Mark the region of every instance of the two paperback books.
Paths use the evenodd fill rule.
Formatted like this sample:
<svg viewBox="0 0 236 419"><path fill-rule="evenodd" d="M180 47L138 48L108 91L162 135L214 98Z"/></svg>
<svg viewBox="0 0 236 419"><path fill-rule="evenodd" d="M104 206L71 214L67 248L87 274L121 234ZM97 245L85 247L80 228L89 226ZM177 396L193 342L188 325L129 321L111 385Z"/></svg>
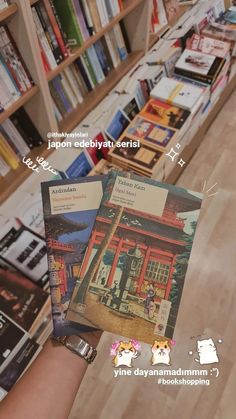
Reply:
<svg viewBox="0 0 236 419"><path fill-rule="evenodd" d="M150 343L159 335L172 339L178 311L203 196L196 192L159 182L149 178L136 175L130 172L119 172L112 170L107 175L86 177L75 180L60 180L43 183L42 187L50 280L52 305L55 335L67 335L91 328L98 328L127 337Z"/></svg>

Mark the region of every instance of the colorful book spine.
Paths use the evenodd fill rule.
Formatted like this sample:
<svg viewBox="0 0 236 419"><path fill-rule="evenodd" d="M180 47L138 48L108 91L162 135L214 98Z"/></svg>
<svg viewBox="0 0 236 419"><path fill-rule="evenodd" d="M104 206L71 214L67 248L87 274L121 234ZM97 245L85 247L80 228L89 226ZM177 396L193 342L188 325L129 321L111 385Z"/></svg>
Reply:
<svg viewBox="0 0 236 419"><path fill-rule="evenodd" d="M62 76L61 75L57 75L52 81L52 85L53 83L54 87L56 90L65 109L66 113L68 113L72 110L72 106L71 102L63 88L61 80Z"/></svg>
<svg viewBox="0 0 236 419"><path fill-rule="evenodd" d="M90 76L89 78L86 69L86 67L83 60L82 61L82 56L79 56L81 57L76 60L75 59L74 65L79 68L78 69L88 90L89 91L91 91L92 90L94 86L92 82L90 80Z"/></svg>
<svg viewBox="0 0 236 419"><path fill-rule="evenodd" d="M79 0L72 0L72 4L74 9L74 12L76 16L78 25L80 29L83 40L86 41L90 36L90 35L86 26L82 10L80 5Z"/></svg>
<svg viewBox="0 0 236 419"><path fill-rule="evenodd" d="M75 95L78 104L83 102L83 97L78 86L76 82L76 80L72 71L71 67L74 67L72 66L70 67L65 68L64 72L63 72L74 95Z"/></svg>
<svg viewBox="0 0 236 419"><path fill-rule="evenodd" d="M101 28L102 27L96 2L96 0L87 0L88 6L93 23L93 25L95 32L99 32L99 31Z"/></svg>
<svg viewBox="0 0 236 419"><path fill-rule="evenodd" d="M39 18L37 11L35 7L32 7L32 11L33 17L36 27L36 29L40 45L45 55L49 66L51 70L55 69L57 67L57 63L49 44L48 40L45 33L42 25Z"/></svg>
<svg viewBox="0 0 236 419"><path fill-rule="evenodd" d="M62 26L63 30L66 35L67 39L67 42L69 46L74 47L81 46L83 43L83 39L77 20L76 16L74 12L73 4L73 0L66 0L68 1L62 3L62 1L60 0L54 0L54 4Z"/></svg>
<svg viewBox="0 0 236 419"><path fill-rule="evenodd" d="M19 158L9 145L8 143L2 135L0 133L0 153L9 166L13 169L17 169L19 165Z"/></svg>
<svg viewBox="0 0 236 419"><path fill-rule="evenodd" d="M109 52L112 62L114 68L117 68L121 61L120 58L116 45L114 37L114 32L113 34L111 30L110 32L105 33L104 37L106 41L106 42Z"/></svg>
<svg viewBox="0 0 236 419"><path fill-rule="evenodd" d="M114 34L117 46L118 51L121 61L125 60L127 57L128 56L126 47L124 39L119 24L115 24L117 25L114 25L113 30L112 28Z"/></svg>
<svg viewBox="0 0 236 419"><path fill-rule="evenodd" d="M105 76L110 72L112 68L107 57L104 49L101 40L98 40L94 45L95 50L99 61L102 68L103 72Z"/></svg>
<svg viewBox="0 0 236 419"><path fill-rule="evenodd" d="M38 3L35 7L37 12L44 31L49 43L49 44L54 56L57 63L58 64L63 61L64 58L58 42L52 26L44 6L42 3Z"/></svg>
<svg viewBox="0 0 236 419"><path fill-rule="evenodd" d="M30 148L29 148L11 120L8 118L1 124L0 129L3 128L7 137L8 137L8 141L10 140L13 142L19 153L22 157L26 155L30 152Z"/></svg>
<svg viewBox="0 0 236 419"><path fill-rule="evenodd" d="M91 66L96 80L99 84L103 82L105 79L104 73L102 67L100 63L94 47L93 44L91 47L86 50L87 56Z"/></svg>
<svg viewBox="0 0 236 419"><path fill-rule="evenodd" d="M53 29L62 53L65 59L68 55L68 51L65 45L61 31L54 13L55 8L52 8L52 1L50 0L43 0L43 3L45 8L52 27L53 27Z"/></svg>
<svg viewBox="0 0 236 419"><path fill-rule="evenodd" d="M87 2L87 0L79 0L80 4L83 14L88 31L91 36L95 34L95 31L93 23L92 18Z"/></svg>
<svg viewBox="0 0 236 419"><path fill-rule="evenodd" d="M87 51L83 53L81 57L80 57L86 72L87 76L88 77L93 89L97 84L97 80L93 69L88 58Z"/></svg>

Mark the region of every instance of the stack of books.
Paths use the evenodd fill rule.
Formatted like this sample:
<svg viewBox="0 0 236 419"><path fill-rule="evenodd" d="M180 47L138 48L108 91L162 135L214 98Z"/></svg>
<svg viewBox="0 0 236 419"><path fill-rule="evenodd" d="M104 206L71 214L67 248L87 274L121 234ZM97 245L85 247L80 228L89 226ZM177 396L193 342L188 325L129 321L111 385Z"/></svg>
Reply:
<svg viewBox="0 0 236 419"><path fill-rule="evenodd" d="M41 289L26 278L15 271L0 268L0 323L1 327L0 344L0 400L2 400L33 361L40 351L42 347L43 340L41 340L42 332L42 324L49 315L50 311L50 301L49 294Z"/></svg>
<svg viewBox="0 0 236 419"><path fill-rule="evenodd" d="M8 118L0 125L0 176L5 176L10 170L18 168L22 158L28 154L32 148L42 145L43 141L39 133L26 112L24 108L20 108Z"/></svg>
<svg viewBox="0 0 236 419"><path fill-rule="evenodd" d="M6 26L1 26L0 29L0 112L2 112L10 107L13 103L19 99L21 95L28 91L32 87L33 83L31 77L17 48L13 38L10 32Z"/></svg>
<svg viewBox="0 0 236 419"><path fill-rule="evenodd" d="M219 17L215 20L211 20L207 26L204 29L203 33L217 39L233 42L231 43L235 44L236 40L236 6L232 6L223 13L221 13Z"/></svg>

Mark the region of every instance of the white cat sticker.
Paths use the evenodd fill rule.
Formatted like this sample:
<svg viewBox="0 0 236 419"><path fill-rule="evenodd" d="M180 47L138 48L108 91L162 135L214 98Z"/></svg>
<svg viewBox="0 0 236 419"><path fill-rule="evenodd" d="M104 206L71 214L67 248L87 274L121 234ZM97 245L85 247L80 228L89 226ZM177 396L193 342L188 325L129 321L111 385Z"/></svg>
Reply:
<svg viewBox="0 0 236 419"><path fill-rule="evenodd" d="M216 346L212 338L207 338L209 339L199 340L197 342L197 350L199 357L194 360L202 365L212 364L215 363L219 363L219 360L217 352Z"/></svg>

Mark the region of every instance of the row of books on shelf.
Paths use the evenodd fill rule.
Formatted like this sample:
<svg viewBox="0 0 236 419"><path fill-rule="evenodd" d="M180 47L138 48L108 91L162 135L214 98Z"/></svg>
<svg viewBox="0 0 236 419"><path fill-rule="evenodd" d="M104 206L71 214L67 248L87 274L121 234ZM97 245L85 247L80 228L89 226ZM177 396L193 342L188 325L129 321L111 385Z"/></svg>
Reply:
<svg viewBox="0 0 236 419"><path fill-rule="evenodd" d="M90 47L78 58L51 81L49 85L54 104L55 114L58 120L60 120L68 113L75 108L78 104L83 102L84 97L98 85L102 83L111 70L119 65L121 61L125 60L128 54L124 39L118 23L113 29L113 34L117 32L119 39L119 43L115 44L115 38L111 38L110 33L108 33L101 39L97 41L94 45Z"/></svg>
<svg viewBox="0 0 236 419"><path fill-rule="evenodd" d="M201 122L201 114L204 116L209 108L219 97L227 82L233 54L232 43L222 41L203 35L208 24L204 13L200 20L205 21L205 28L201 22L202 32L196 34L196 28L186 28L186 34L180 39L161 39L137 65L120 82L110 94L102 101L101 105L89 114L79 126L88 130L88 136L97 141L110 141L109 145L101 150L88 149L78 158L76 171L74 163L66 176L79 176L88 174L91 169L91 162L96 164L99 158L120 159L128 168L132 159L136 159L135 155L150 156L150 164L143 162L146 175L157 175L161 167L160 158L172 140L185 142L185 134L195 120L196 124ZM82 61L77 60L74 64L69 67L56 79L51 82L50 87L52 95L55 99L55 110L59 120L76 104L75 93L81 102L80 92L76 87L79 83L82 93L86 94L86 85L79 74L78 68L82 68ZM135 121L139 135L139 146L136 150L128 146L118 148L114 144L122 134L128 134L127 141L134 128L127 128L130 122L144 107L149 99L150 93L157 84L156 90L152 94L159 102L148 104L148 112L144 111L145 117L153 122L153 117L163 128L154 127L145 123L140 115ZM159 149L155 154L150 154L149 146ZM115 150L108 151L113 143ZM169 173L165 164L165 176ZM152 134L147 135L148 129ZM181 94L176 95L179 89ZM114 109L112 115L110 109ZM59 100L59 91L61 95ZM184 113L183 117L179 116Z"/></svg>
<svg viewBox="0 0 236 419"><path fill-rule="evenodd" d="M32 87L33 83L32 79L26 67L22 57L9 30L6 26L0 26L0 112L2 112L10 107L15 101L19 99L21 95L28 91Z"/></svg>
<svg viewBox="0 0 236 419"><path fill-rule="evenodd" d="M71 0L64 2L53 0L44 0L36 3L32 8L33 19L35 24L43 62L46 72L53 70L69 55L71 49L81 46L87 40L104 26L108 24L111 19L121 12L122 5L122 1L100 0ZM113 61L114 68L121 59L125 59L125 51L123 37L118 23L105 36ZM88 54L90 59L96 56L95 60L98 60L101 66L104 64L102 59L103 49L98 41L95 49L91 47ZM116 50L120 51L118 57Z"/></svg>
<svg viewBox="0 0 236 419"><path fill-rule="evenodd" d="M5 176L12 169L18 169L23 156L24 158L30 151L33 147L39 146L43 144L42 138L33 123L31 119L23 107L21 107L16 111L8 118L3 121L0 125L0 176Z"/></svg>

